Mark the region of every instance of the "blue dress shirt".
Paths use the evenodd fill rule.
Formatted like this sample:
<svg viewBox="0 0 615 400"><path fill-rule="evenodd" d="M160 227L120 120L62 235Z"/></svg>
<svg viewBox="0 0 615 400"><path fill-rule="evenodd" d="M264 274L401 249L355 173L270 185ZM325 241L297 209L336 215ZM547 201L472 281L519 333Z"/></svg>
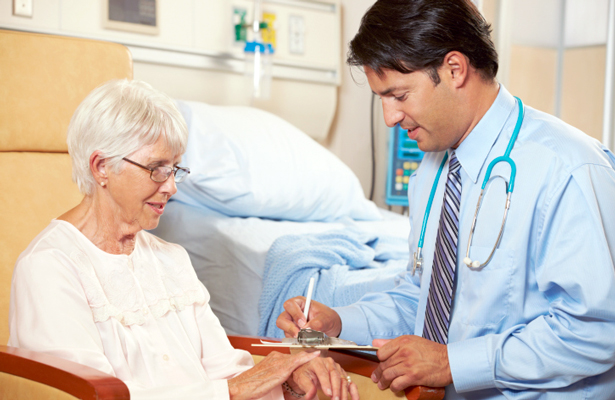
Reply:
<svg viewBox="0 0 615 400"><path fill-rule="evenodd" d="M448 355L454 384L446 388L446 399L615 399L615 156L597 141L554 117L526 106L524 121L511 155L516 164L517 174L508 217L501 242L489 264L481 270L471 270L463 264L471 225L485 172L491 160L504 154L516 122L519 107L510 93L501 84L498 96L486 114L456 150L461 166L462 187L456 281L449 334ZM424 246L424 272L413 277L409 272L395 290L367 294L356 304L336 309L343 322L340 337L368 345L374 338L392 338L407 334L422 335L438 223L446 179L440 179L426 230ZM501 225L506 195L504 180L496 177L487 188L470 251L470 259L485 262L495 242ZM411 232L409 240L411 254L415 251L430 190L444 153L427 153L409 186L409 203ZM505 163L498 163L490 176L509 177L510 167ZM441 175L446 177L447 165Z"/></svg>

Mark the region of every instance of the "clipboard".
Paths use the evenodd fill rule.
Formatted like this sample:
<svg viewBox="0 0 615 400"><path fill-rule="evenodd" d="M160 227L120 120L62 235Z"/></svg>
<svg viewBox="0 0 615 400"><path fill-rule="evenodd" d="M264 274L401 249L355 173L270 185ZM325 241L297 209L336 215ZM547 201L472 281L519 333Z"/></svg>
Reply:
<svg viewBox="0 0 615 400"><path fill-rule="evenodd" d="M326 350L330 349L349 350L378 351L379 348L367 345L361 345L344 343L334 344L336 343L327 344L313 345L301 344L295 341L293 342L272 342L261 340L261 343L255 343L251 346L258 347L286 348L299 349L303 348L307 349Z"/></svg>

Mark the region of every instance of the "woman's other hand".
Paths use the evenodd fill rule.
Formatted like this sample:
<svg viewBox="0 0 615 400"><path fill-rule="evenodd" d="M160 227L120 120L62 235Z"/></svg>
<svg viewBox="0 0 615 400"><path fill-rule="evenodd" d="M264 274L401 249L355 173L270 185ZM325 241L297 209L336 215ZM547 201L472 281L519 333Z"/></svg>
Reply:
<svg viewBox="0 0 615 400"><path fill-rule="evenodd" d="M292 355L283 354L278 352L272 352L252 368L233 378L228 381L230 400L245 400L261 398L278 386L289 379L290 375L298 368L319 356L320 352L302 352Z"/></svg>
<svg viewBox="0 0 615 400"><path fill-rule="evenodd" d="M312 360L296 369L292 374L288 382L295 392L300 393L305 393L305 400L317 399L317 389L319 389L328 396L333 399L346 400L359 400L359 394L356 384L349 381L347 377L348 375L339 364L338 364L331 358L324 358L320 357Z"/></svg>
<svg viewBox="0 0 615 400"><path fill-rule="evenodd" d="M306 320L302 310L305 308L306 297L300 296L289 299L283 303L285 311L280 314L276 322L277 327L283 330L286 337L296 337L300 329L308 327L323 332L330 337L338 337L341 331L342 325L339 315L331 308L312 299L308 316L309 324Z"/></svg>

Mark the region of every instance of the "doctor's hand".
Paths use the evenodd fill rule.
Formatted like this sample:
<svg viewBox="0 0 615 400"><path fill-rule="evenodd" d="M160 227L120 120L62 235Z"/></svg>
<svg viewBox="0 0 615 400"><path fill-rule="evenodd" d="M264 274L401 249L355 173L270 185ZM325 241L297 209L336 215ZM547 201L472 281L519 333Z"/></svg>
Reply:
<svg viewBox="0 0 615 400"><path fill-rule="evenodd" d="M372 342L374 347L379 347L377 354L378 358L381 362L373 373L371 377L381 390L390 387L392 391L397 392L410 386L421 385L433 387L444 387L453 382L449 364L446 345L441 344L413 335L404 335L391 340L377 339Z"/></svg>
<svg viewBox="0 0 615 400"><path fill-rule="evenodd" d="M300 329L308 327L323 332L330 337L338 337L341 331L342 325L339 315L331 308L321 303L312 300L310 304L308 319L307 324L303 311L307 299L301 295L287 300L284 304L285 311L281 313L276 322L277 327L284 331L286 337L296 337Z"/></svg>
<svg viewBox="0 0 615 400"><path fill-rule="evenodd" d="M293 390L299 393L305 393L305 400L317 399L317 389L321 389L329 398L343 400L359 400L359 394L356 384L347 380L347 374L340 365L331 358L318 357L300 367L292 373L291 378L287 381Z"/></svg>

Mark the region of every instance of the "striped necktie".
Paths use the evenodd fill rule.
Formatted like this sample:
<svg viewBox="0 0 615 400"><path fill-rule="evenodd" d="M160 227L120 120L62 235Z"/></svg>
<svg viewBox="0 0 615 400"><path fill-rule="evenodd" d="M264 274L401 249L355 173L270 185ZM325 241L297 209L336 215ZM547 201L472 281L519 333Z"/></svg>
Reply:
<svg viewBox="0 0 615 400"><path fill-rule="evenodd" d="M423 337L438 343L447 344L448 340L448 332L454 280L457 261L457 250L460 202L461 194L460 164L456 157L455 152L450 151L449 169L436 241L435 251L424 325Z"/></svg>

